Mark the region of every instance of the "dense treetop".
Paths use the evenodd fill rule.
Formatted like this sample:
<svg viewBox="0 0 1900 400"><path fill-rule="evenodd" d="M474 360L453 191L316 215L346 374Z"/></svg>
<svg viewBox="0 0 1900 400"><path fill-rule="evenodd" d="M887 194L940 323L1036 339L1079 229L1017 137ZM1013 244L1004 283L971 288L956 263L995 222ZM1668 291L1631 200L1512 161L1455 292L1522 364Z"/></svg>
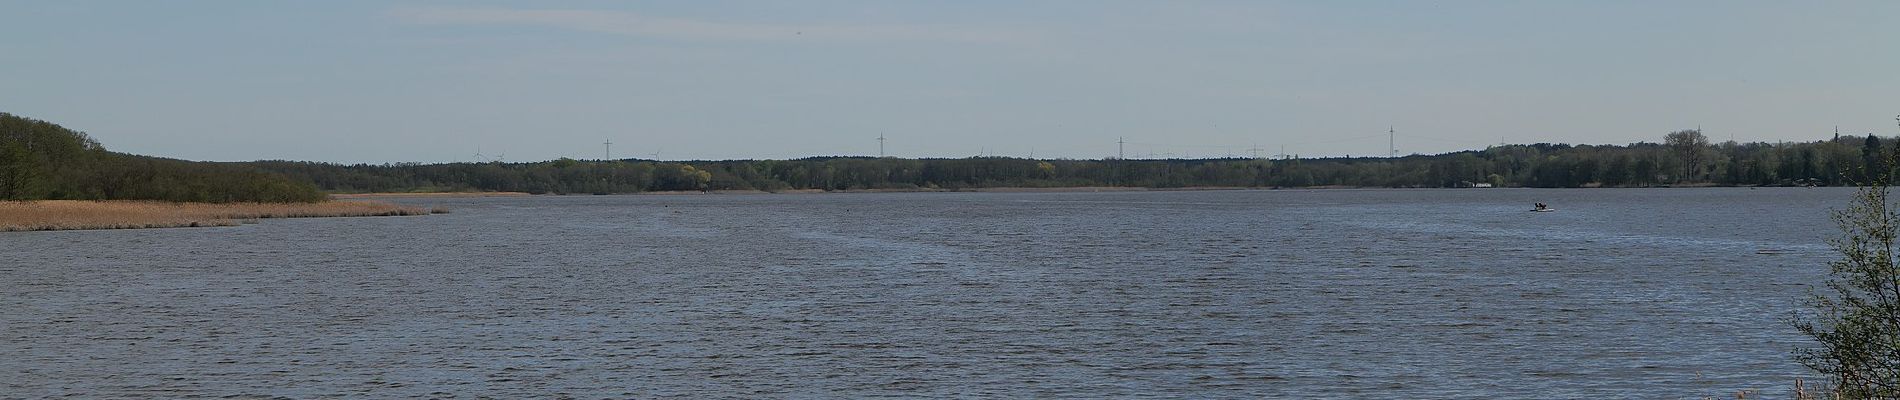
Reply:
<svg viewBox="0 0 1900 400"><path fill-rule="evenodd" d="M153 200L207 202L306 202L323 200L327 197L309 182L296 180L243 163L216 163L183 161L110 152L86 135L48 122L0 113L0 200L79 199L114 200Z"/></svg>

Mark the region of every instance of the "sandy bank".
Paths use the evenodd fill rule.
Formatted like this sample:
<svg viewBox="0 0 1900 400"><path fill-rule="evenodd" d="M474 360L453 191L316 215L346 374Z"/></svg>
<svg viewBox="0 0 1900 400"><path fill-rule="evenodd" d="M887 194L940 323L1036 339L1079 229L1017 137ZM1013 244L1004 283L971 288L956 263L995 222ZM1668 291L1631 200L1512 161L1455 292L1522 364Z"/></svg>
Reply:
<svg viewBox="0 0 1900 400"><path fill-rule="evenodd" d="M323 217L425 215L431 213L429 209L370 201L333 201L317 203L178 203L147 201L85 201L56 200L52 201L0 201L0 231L18 231L229 226L260 218L290 218Z"/></svg>

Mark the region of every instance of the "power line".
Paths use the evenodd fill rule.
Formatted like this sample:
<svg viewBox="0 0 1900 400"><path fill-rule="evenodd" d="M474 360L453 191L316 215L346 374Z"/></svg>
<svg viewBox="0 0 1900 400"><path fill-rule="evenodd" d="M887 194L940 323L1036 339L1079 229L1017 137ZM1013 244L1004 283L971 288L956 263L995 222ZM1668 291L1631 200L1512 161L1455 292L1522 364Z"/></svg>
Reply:
<svg viewBox="0 0 1900 400"><path fill-rule="evenodd" d="M1237 146L1226 145L1204 144L1189 144L1167 143L1135 142L1125 142L1129 144L1182 148L1232 148Z"/></svg>
<svg viewBox="0 0 1900 400"><path fill-rule="evenodd" d="M1260 147L1257 142L1243 146L1208 144L1184 143L1164 143L1133 141L1127 141L1125 137L1118 137L1118 158L1126 158L1126 145L1150 146L1150 149L1137 149L1144 152L1141 156L1151 156L1192 154L1194 148L1211 149L1212 153L1243 151L1257 158L1267 150ZM1377 134L1331 138L1321 140L1293 141L1279 142L1280 151L1277 157L1290 160L1291 154L1287 150L1292 147L1361 141L1367 141L1377 138ZM1470 145L1485 145L1480 141L1465 139L1450 139L1413 134L1408 134L1408 139L1414 139ZM1396 126L1389 126L1386 134L1388 141L1386 156L1396 158L1401 156L1396 147ZM1500 144L1507 143L1504 138L1500 136ZM1173 152L1164 152L1163 149L1173 149Z"/></svg>
<svg viewBox="0 0 1900 400"><path fill-rule="evenodd" d="M1318 144L1323 144L1353 141L1376 138L1376 134L1370 135L1337 139L1300 142L1289 142L1285 144L1293 145Z"/></svg>

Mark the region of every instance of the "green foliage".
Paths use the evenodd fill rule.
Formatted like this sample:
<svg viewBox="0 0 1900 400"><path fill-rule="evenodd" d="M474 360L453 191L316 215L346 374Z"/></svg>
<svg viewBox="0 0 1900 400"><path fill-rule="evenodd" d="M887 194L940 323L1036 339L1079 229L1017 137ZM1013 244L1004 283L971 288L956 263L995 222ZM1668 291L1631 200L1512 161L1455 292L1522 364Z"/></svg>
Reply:
<svg viewBox="0 0 1900 400"><path fill-rule="evenodd" d="M1801 363L1832 378L1835 393L1842 398L1900 398L1900 268L1895 267L1896 241L1900 236L1900 210L1893 208L1887 184L1893 176L1889 171L1874 175L1878 179L1860 190L1848 208L1835 211L1833 218L1843 233L1828 242L1842 257L1830 263L1832 278L1827 284L1828 293L1813 295L1808 304L1814 308L1812 315L1798 317L1795 323L1797 329L1814 339L1818 346L1798 349L1797 358Z"/></svg>
<svg viewBox="0 0 1900 400"><path fill-rule="evenodd" d="M194 162L130 155L109 152L83 133L72 131L51 123L0 113L0 200L80 199L85 200L150 200L212 202L314 202L328 198L314 184L263 171L250 164Z"/></svg>
<svg viewBox="0 0 1900 400"><path fill-rule="evenodd" d="M22 199L43 197L43 188L46 184L44 162L38 154L29 151L25 145L19 141L0 138L0 199Z"/></svg>

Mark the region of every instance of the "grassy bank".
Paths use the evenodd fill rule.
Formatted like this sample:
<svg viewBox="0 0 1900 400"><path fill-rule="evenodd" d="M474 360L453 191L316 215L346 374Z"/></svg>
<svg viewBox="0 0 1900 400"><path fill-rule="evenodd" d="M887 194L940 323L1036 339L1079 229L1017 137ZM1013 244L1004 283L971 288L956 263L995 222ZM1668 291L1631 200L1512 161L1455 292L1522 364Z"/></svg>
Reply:
<svg viewBox="0 0 1900 400"><path fill-rule="evenodd" d="M428 209L371 201L332 201L311 203L179 203L148 201L97 201L52 200L48 201L0 201L0 231L17 231L228 226L238 225L246 220L274 218L426 215L432 212Z"/></svg>

